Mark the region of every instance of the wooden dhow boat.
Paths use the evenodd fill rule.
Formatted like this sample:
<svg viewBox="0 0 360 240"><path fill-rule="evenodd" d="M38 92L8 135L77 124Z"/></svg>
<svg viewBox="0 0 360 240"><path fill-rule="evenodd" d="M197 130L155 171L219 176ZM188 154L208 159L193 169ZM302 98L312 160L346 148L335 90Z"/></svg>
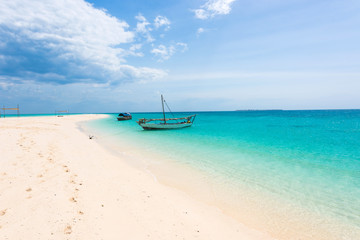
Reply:
<svg viewBox="0 0 360 240"><path fill-rule="evenodd" d="M196 116L196 114L184 117L176 118L167 118L165 117L164 104L165 103L169 110L171 113L171 111L164 99L162 95L161 96L163 114L163 118L159 119L149 119L143 118L138 120L137 123L145 130L152 130L173 129L178 129L192 126Z"/></svg>

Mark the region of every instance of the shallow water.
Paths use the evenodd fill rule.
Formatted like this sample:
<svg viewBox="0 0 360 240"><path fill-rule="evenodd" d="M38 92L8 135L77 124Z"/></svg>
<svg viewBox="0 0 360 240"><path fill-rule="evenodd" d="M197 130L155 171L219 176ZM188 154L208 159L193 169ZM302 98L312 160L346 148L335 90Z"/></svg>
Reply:
<svg viewBox="0 0 360 240"><path fill-rule="evenodd" d="M92 129L96 129L100 140L111 139L113 149L131 152L128 148L124 149L124 143L142 150L143 157L148 157L146 165L157 174L163 174L168 181L193 191L208 192L207 198L211 198L212 204L219 204L244 221L251 222L251 227L262 226L275 237L286 239L287 237L294 238L294 233L283 233L289 231L281 228L296 228L300 231L311 231L301 239L311 239L318 235L328 239L357 239L360 230L360 110L326 110L321 111L246 111L224 112L198 112L193 127L179 130L151 131L143 131L134 120L141 118L161 118L161 113L133 113L133 120L118 122L114 113L108 118L95 121L86 124ZM202 173L202 177L193 178L184 174L174 174L180 166ZM251 212L263 215L257 219L250 221L248 216ZM165 161L151 161L155 153L160 154ZM174 167L170 168L159 167L166 162ZM187 113L176 113L176 116L185 116ZM308 226L301 226L305 220L309 222ZM155 169L167 169L162 172ZM317 235L316 231L323 231ZM113 139L118 139L118 144Z"/></svg>

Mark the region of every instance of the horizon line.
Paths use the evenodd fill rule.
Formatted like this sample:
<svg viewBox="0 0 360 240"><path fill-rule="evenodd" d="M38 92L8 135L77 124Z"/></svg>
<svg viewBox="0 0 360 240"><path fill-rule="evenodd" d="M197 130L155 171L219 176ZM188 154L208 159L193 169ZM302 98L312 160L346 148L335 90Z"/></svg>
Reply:
<svg viewBox="0 0 360 240"><path fill-rule="evenodd" d="M208 110L188 111L172 111L175 113L181 113L206 112L246 112L267 111L344 111L355 110L359 112L360 108L340 108L332 109L328 108L330 109L246 109L226 110ZM64 115L79 114L111 114L120 113L120 112L119 110L118 112L71 112L69 111L68 113L64 113ZM161 111L131 111L130 112L134 113L161 113ZM34 114L43 115L56 115L53 113L27 113L21 114L20 112L20 115L30 115ZM6 116L16 115L18 114L6 114ZM120 111L125 112L129 112L129 111Z"/></svg>

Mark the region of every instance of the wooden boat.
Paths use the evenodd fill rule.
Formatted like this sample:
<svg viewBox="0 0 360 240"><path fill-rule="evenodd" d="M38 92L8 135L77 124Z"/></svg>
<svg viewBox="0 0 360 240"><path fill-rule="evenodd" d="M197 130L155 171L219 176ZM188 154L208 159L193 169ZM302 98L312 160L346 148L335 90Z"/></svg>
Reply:
<svg viewBox="0 0 360 240"><path fill-rule="evenodd" d="M132 118L131 114L129 113L120 113L117 118L118 121L129 120L133 119Z"/></svg>
<svg viewBox="0 0 360 240"><path fill-rule="evenodd" d="M164 117L160 119L149 119L143 118L138 120L137 123L145 130L152 130L173 129L178 129L192 126L196 116L196 114L184 117L176 118L167 118L165 117L164 104L165 103L171 112L170 108L169 108L164 99L162 95L161 96L163 115Z"/></svg>

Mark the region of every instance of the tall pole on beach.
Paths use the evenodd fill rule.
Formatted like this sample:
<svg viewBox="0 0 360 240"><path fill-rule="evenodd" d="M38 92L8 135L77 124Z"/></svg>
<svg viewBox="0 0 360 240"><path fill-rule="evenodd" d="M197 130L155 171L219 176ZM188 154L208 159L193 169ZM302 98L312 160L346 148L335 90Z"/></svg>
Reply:
<svg viewBox="0 0 360 240"><path fill-rule="evenodd" d="M164 119L164 124L166 124L166 121L164 109L164 104L163 95L161 95L162 107Z"/></svg>

